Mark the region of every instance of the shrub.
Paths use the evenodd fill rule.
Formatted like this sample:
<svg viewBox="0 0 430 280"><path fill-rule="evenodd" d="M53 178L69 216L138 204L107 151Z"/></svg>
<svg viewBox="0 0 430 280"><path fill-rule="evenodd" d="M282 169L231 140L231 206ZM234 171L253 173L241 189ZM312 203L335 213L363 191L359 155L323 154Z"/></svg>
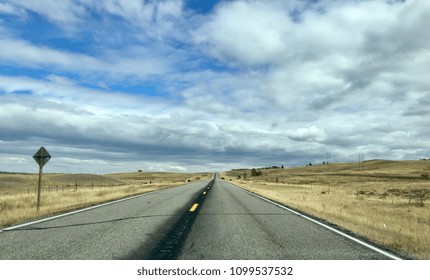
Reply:
<svg viewBox="0 0 430 280"><path fill-rule="evenodd" d="M254 167L251 171L251 176L258 176L262 175L262 172L260 170L256 170Z"/></svg>

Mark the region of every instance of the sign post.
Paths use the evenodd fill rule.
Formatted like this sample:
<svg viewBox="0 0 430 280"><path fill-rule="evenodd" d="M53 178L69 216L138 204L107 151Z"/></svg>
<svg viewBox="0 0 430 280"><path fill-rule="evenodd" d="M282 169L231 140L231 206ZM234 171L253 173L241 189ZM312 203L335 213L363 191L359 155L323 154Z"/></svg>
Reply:
<svg viewBox="0 0 430 280"><path fill-rule="evenodd" d="M49 161L51 157L47 150L42 146L34 155L33 157L35 161L39 164L39 178L37 196L37 211L39 211L40 207L40 202L41 186L42 182L43 166Z"/></svg>

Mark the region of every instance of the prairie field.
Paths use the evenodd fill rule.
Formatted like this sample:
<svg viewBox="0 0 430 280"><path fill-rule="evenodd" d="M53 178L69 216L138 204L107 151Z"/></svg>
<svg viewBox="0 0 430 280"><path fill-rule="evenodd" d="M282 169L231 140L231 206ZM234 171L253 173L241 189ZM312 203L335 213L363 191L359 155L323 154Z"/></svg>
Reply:
<svg viewBox="0 0 430 280"><path fill-rule="evenodd" d="M30 220L73 210L139 194L179 185L209 177L210 173L154 173L138 172L134 173L122 173L105 175L79 174L43 174L40 209L37 213L37 200L38 174L0 173L0 228Z"/></svg>
<svg viewBox="0 0 430 280"><path fill-rule="evenodd" d="M430 161L425 160L415 161L395 161L373 160L364 162L361 169L358 163L333 163L314 166L287 168L271 168L254 170L254 176L251 176L251 170L233 170L220 174L227 180L243 188L331 223L360 235L376 243L405 254L416 259L430 259ZM262 175L256 175L256 171L261 171Z"/></svg>

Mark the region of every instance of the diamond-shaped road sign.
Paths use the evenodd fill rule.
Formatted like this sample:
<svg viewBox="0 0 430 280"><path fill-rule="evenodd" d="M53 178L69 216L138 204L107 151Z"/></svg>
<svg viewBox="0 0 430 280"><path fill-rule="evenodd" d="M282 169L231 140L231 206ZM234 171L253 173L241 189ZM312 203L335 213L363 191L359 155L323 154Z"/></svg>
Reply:
<svg viewBox="0 0 430 280"><path fill-rule="evenodd" d="M47 150L42 146L34 155L33 157L35 161L39 164L40 167L42 167L49 161L51 157Z"/></svg>

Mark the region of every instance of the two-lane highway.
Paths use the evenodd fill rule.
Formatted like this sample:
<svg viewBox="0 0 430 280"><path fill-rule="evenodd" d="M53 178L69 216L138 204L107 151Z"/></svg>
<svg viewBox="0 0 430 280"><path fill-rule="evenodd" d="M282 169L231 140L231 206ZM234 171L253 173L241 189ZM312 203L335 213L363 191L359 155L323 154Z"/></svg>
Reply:
<svg viewBox="0 0 430 280"><path fill-rule="evenodd" d="M223 180L216 180L214 185L193 225L190 233L187 238L179 258L184 259L327 259L331 260L340 259L390 259L383 255L301 217L253 195Z"/></svg>
<svg viewBox="0 0 430 280"><path fill-rule="evenodd" d="M391 259L392 255L382 253L313 222L294 213L253 195L221 179L217 176L209 190L209 179L144 195L130 199L77 213L0 232L0 259L157 259L162 258L193 259L336 259Z"/></svg>
<svg viewBox="0 0 430 280"><path fill-rule="evenodd" d="M5 230L0 233L0 259L92 259L96 260L103 259L137 259L142 258L147 254L163 235L167 233L198 195L203 191L210 180L201 181L148 194L135 198L43 222L9 230Z"/></svg>

